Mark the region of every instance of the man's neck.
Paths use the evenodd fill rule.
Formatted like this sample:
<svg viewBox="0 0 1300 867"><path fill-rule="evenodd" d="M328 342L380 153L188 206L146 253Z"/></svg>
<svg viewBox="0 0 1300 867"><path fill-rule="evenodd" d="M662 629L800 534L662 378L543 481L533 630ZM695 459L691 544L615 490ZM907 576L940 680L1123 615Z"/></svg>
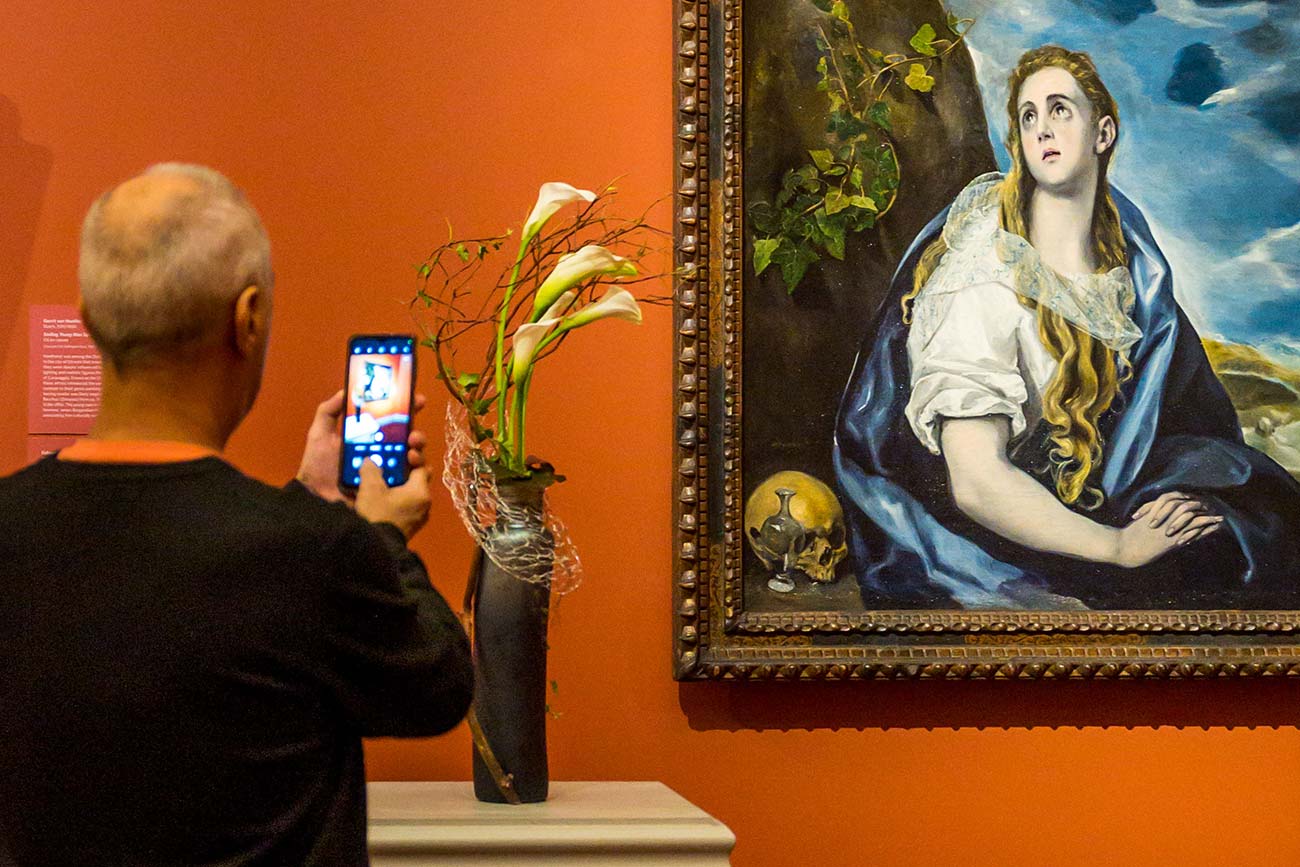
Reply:
<svg viewBox="0 0 1300 867"><path fill-rule="evenodd" d="M1062 274L1090 273L1097 268L1090 241L1095 193L1095 183L1081 185L1083 189L1055 191L1040 187L1033 191L1030 210L1030 241L1046 264Z"/></svg>
<svg viewBox="0 0 1300 867"><path fill-rule="evenodd" d="M221 452L239 419L229 406L228 383L220 382L220 373L201 366L183 370L160 366L140 367L121 374L107 361L103 366L101 407L89 434L92 439L111 441L164 441L188 443Z"/></svg>

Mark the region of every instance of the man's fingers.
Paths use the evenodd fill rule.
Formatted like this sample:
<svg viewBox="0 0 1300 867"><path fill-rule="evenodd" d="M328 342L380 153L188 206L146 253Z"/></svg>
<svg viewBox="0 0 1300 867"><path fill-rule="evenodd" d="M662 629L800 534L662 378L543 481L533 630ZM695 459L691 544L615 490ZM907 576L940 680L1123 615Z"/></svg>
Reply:
<svg viewBox="0 0 1300 867"><path fill-rule="evenodd" d="M339 417L343 414L344 402L344 391L340 389L330 397L320 403L317 408L313 422L313 426L322 427L327 427L332 430L337 424Z"/></svg>
<svg viewBox="0 0 1300 867"><path fill-rule="evenodd" d="M426 406L427 402L426 396L421 393L416 393L411 413L412 418L422 410Z"/></svg>
<svg viewBox="0 0 1300 867"><path fill-rule="evenodd" d="M419 431L412 431L408 438L408 463L412 468L425 466L424 450L427 445L427 438L423 432Z"/></svg>
<svg viewBox="0 0 1300 867"><path fill-rule="evenodd" d="M374 485L385 485L381 469L372 460L368 459L363 460L359 469L360 479L361 486L370 487Z"/></svg>
<svg viewBox="0 0 1300 867"><path fill-rule="evenodd" d="M428 475L427 470L423 467L416 467L411 469L406 484L413 485L416 492L427 492L428 488Z"/></svg>

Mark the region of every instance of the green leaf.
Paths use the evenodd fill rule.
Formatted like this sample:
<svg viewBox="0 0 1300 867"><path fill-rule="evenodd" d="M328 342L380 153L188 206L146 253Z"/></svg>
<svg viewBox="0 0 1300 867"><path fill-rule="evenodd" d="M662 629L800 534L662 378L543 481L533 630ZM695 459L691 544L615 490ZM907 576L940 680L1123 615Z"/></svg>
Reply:
<svg viewBox="0 0 1300 867"><path fill-rule="evenodd" d="M891 120L891 114L889 105L882 101L877 101L867 110L867 117L878 126L886 131L892 131Z"/></svg>
<svg viewBox="0 0 1300 867"><path fill-rule="evenodd" d="M838 260L843 260L845 253L845 242L846 228L843 222L829 215L824 210L820 209L814 214L823 239L823 243L829 255Z"/></svg>
<svg viewBox="0 0 1300 867"><path fill-rule="evenodd" d="M809 154L817 168L824 173L831 167L834 161L834 156L829 149L809 150Z"/></svg>
<svg viewBox="0 0 1300 867"><path fill-rule="evenodd" d="M787 287L788 294L792 294L802 280L808 266L820 258L814 249L806 244L797 244L784 239L781 244L773 254L772 258L781 268L783 279Z"/></svg>
<svg viewBox="0 0 1300 867"><path fill-rule="evenodd" d="M828 215L833 215L841 211L850 206L850 199L837 189L832 189L827 192L825 208Z"/></svg>
<svg viewBox="0 0 1300 867"><path fill-rule="evenodd" d="M847 166L840 164L833 164L823 172L824 176L829 177L837 177L845 175L848 171Z"/></svg>
<svg viewBox="0 0 1300 867"><path fill-rule="evenodd" d="M803 190L810 192L816 192L818 173L817 168L811 164L804 164L795 169L788 170L783 177L783 188L792 192Z"/></svg>
<svg viewBox="0 0 1300 867"><path fill-rule="evenodd" d="M773 253L777 248L780 242L774 238L763 238L754 240L754 256L753 261L755 274L762 274L771 262Z"/></svg>
<svg viewBox="0 0 1300 867"><path fill-rule="evenodd" d="M479 259L485 258L488 253L487 249L483 244L479 244L477 248L477 255Z"/></svg>
<svg viewBox="0 0 1300 867"><path fill-rule="evenodd" d="M893 150L883 144L876 153L876 166L878 175L897 184L898 176L898 164Z"/></svg>
<svg viewBox="0 0 1300 867"><path fill-rule="evenodd" d="M909 68L908 74L904 80L908 87L915 91L922 93L927 93L931 91L935 84L935 80L932 76L928 75L923 65L919 63L913 63Z"/></svg>
<svg viewBox="0 0 1300 867"><path fill-rule="evenodd" d="M836 111L831 114L828 126L828 131L836 135L843 141L847 141L858 135L871 132L873 128L868 122L849 113Z"/></svg>
<svg viewBox="0 0 1300 867"><path fill-rule="evenodd" d="M830 112L838 112L844 105L844 99L841 93L837 90L832 90L828 89L827 93L830 104Z"/></svg>
<svg viewBox="0 0 1300 867"><path fill-rule="evenodd" d="M938 53L932 44L935 39L937 34L933 26L928 23L922 25L909 41L910 46L919 53L926 56L934 56Z"/></svg>
<svg viewBox="0 0 1300 867"><path fill-rule="evenodd" d="M826 239L826 248L829 255L838 260L843 261L845 257L845 248L846 244L845 231L843 227L838 227L838 231L834 234L828 235Z"/></svg>
<svg viewBox="0 0 1300 867"><path fill-rule="evenodd" d="M861 166L855 166L850 174L849 181L852 186L858 189L862 189L863 177L863 172Z"/></svg>
<svg viewBox="0 0 1300 867"><path fill-rule="evenodd" d="M804 193L797 196L782 216L783 233L792 236L805 234L804 228L809 220L807 214L823 203L823 196Z"/></svg>
<svg viewBox="0 0 1300 867"><path fill-rule="evenodd" d="M469 262L470 254L464 243L457 243L454 249L458 257L464 262Z"/></svg>
<svg viewBox="0 0 1300 867"><path fill-rule="evenodd" d="M862 64L854 54L849 54L844 57L843 62L847 71L845 76L848 81L860 81L867 77L866 72Z"/></svg>
<svg viewBox="0 0 1300 867"><path fill-rule="evenodd" d="M955 35L961 36L961 19L956 15L950 12L947 16L947 28Z"/></svg>
<svg viewBox="0 0 1300 867"><path fill-rule="evenodd" d="M419 276L422 278L428 277L432 271L432 267L427 262L419 266L418 271Z"/></svg>
<svg viewBox="0 0 1300 867"><path fill-rule="evenodd" d="M832 5L829 13L834 17L845 22L849 22L849 15L846 4L841 0L835 0Z"/></svg>
<svg viewBox="0 0 1300 867"><path fill-rule="evenodd" d="M463 389L471 389L477 386L481 380L481 375L474 373L462 373L457 378L457 384Z"/></svg>
<svg viewBox="0 0 1300 867"><path fill-rule="evenodd" d="M751 225L755 232L762 235L771 235L779 233L781 229L781 219L775 208L769 203L759 201L749 207L749 217Z"/></svg>
<svg viewBox="0 0 1300 867"><path fill-rule="evenodd" d="M876 218L876 213L869 210L857 208L851 208L844 213L852 215L848 227L855 232L859 232L865 229L870 228L875 224Z"/></svg>
<svg viewBox="0 0 1300 867"><path fill-rule="evenodd" d="M867 54L871 61L877 65L884 65L885 61L885 54L877 49L869 48L867 50Z"/></svg>
<svg viewBox="0 0 1300 867"><path fill-rule="evenodd" d="M824 55L820 57L816 68L817 72L824 76L828 74L828 58Z"/></svg>
<svg viewBox="0 0 1300 867"><path fill-rule="evenodd" d="M877 203L870 197L859 195L849 197L849 204L854 207L866 209L872 212L877 212L878 208Z"/></svg>
<svg viewBox="0 0 1300 867"><path fill-rule="evenodd" d="M814 165L810 164L806 164L798 169L798 174L801 179L800 189L810 193L815 193L819 191L820 187L819 173Z"/></svg>
<svg viewBox="0 0 1300 867"><path fill-rule="evenodd" d="M472 408L474 415L483 415L489 412L494 402L494 399L482 399L474 402ZM487 434L491 436L492 432L487 430Z"/></svg>
<svg viewBox="0 0 1300 867"><path fill-rule="evenodd" d="M832 0L811 0L814 6L815 6L822 11L827 13L831 12L832 6Z"/></svg>

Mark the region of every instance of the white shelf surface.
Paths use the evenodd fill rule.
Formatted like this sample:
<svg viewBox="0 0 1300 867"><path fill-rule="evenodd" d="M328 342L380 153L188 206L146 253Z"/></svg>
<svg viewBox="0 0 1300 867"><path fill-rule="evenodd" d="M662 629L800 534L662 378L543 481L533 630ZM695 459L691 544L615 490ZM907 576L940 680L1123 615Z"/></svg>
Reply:
<svg viewBox="0 0 1300 867"><path fill-rule="evenodd" d="M415 867L420 864L447 867L514 867L518 865L554 865L630 867L725 867L736 838L728 828L660 782L563 782L551 781L548 802L519 806L479 803L469 782L380 782L368 784L369 845L373 867Z"/></svg>

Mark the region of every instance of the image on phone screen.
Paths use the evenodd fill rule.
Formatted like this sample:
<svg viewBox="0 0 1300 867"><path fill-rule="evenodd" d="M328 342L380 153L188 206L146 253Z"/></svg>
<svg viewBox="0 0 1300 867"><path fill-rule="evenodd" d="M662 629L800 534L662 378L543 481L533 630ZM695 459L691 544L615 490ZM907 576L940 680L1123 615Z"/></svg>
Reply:
<svg viewBox="0 0 1300 867"><path fill-rule="evenodd" d="M380 467L389 486L404 484L408 475L407 441L410 430L414 374L414 338L403 335L354 336L349 342L340 474L340 486L354 490L359 484L362 461L370 460Z"/></svg>

